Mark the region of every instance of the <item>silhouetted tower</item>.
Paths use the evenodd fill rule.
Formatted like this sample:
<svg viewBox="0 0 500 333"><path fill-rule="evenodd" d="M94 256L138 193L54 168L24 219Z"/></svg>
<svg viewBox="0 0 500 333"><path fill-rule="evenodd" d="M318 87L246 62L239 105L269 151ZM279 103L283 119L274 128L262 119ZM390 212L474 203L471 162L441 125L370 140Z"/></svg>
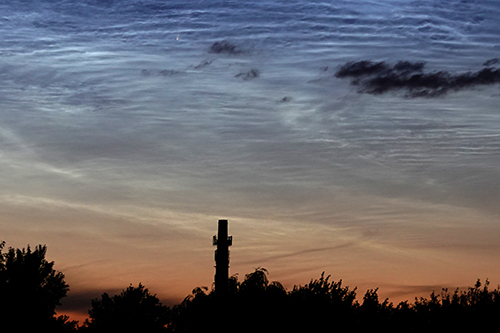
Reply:
<svg viewBox="0 0 500 333"><path fill-rule="evenodd" d="M215 292L221 294L225 294L228 290L229 266L229 248L232 244L232 236L228 236L228 220L218 220L218 236L213 235L213 245L217 247L215 254L216 271L215 276Z"/></svg>

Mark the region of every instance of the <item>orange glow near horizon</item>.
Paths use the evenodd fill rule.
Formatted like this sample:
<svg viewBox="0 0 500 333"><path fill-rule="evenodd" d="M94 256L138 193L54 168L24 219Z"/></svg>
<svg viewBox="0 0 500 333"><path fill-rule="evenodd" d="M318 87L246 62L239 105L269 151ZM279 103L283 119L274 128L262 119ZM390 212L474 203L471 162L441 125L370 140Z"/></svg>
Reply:
<svg viewBox="0 0 500 333"><path fill-rule="evenodd" d="M356 288L359 302L367 289L379 288L379 296L395 303L420 297L428 297L431 291L439 292L443 287L451 288L472 286L478 278L482 280L490 279L493 287L500 272L496 251L490 251L498 246L492 217L470 209L428 204L358 195L351 198L365 201L366 211L350 209L348 193L344 200L338 195L337 202L352 213L339 215L336 207L329 207L329 214L339 223L332 225L310 217L311 224L300 223L308 215L282 217L267 210L265 218L221 217L229 219L229 232L234 238L231 254L231 275L238 274L239 280L258 267L264 267L270 272L269 279L279 281L289 290L319 277L323 271L335 281L342 279L344 285ZM82 324L90 307L90 300L106 292L111 295L119 293L128 286L142 283L166 305L172 306L179 303L197 286L212 286L214 271L212 237L217 231L217 217L198 214L179 214L179 219L170 220L174 214L155 216L152 210L142 218L150 223L132 224L132 212L123 211L119 214L102 213L95 209L76 207L67 208L60 205L55 210L33 206L30 211L22 210L25 221L44 218L45 229L10 224L4 234L7 239L24 239L26 244L7 242L7 246L22 247L41 243L48 246L48 259L55 261L57 269L63 272L71 289L57 313L68 315ZM63 230L56 225L70 214L74 220L92 220L95 226L103 225L100 232L82 230L77 222ZM401 213L380 221L376 216L367 214L383 208L384 204ZM107 227L114 223L130 227L113 229ZM420 211L418 220L410 221L415 211ZM361 219L364 223L358 227L351 226ZM434 226L434 220L439 220L439 227Z"/></svg>

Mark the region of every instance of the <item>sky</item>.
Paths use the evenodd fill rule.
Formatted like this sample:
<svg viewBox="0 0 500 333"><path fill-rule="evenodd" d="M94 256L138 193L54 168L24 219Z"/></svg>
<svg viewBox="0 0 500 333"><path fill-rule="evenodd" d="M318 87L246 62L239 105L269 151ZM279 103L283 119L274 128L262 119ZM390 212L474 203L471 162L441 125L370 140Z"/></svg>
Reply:
<svg viewBox="0 0 500 333"><path fill-rule="evenodd" d="M0 230L7 247L47 244L47 256L66 277L70 290L59 311L81 320L85 318L91 299L142 283L166 305L177 304L197 286L211 286L214 273L214 249L211 242L219 219L229 219L229 234L233 236L230 272L242 278L260 266L269 270L269 279L282 282L288 289L319 277L322 272L357 290L359 300L367 289L379 287L379 295L397 302L449 288L472 286L478 278L499 285L500 209L500 121L497 64L500 56L499 5L494 1L360 1L357 6L349 1L105 1L0 2ZM339 71L364 61L365 68L355 76L341 76ZM410 84L412 75L431 80L431 86ZM401 61L418 66L408 73L395 68ZM493 78L492 82L477 79L486 69Z"/></svg>

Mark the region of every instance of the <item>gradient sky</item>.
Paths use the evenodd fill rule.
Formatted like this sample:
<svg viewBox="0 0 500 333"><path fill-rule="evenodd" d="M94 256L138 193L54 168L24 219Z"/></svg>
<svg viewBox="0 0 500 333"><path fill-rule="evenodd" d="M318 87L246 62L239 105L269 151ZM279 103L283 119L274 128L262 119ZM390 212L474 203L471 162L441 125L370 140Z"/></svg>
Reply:
<svg viewBox="0 0 500 333"><path fill-rule="evenodd" d="M426 62L426 70L459 73L479 71L486 61L500 57L500 5L495 1L358 1L142 1L45 1L22 2L0 1L0 239L13 248L47 244L48 256L65 275L71 289L60 310L81 319L90 306L90 300L105 292L114 293L141 282L168 305L178 303L197 286L211 286L214 272L212 237L216 232L218 219L228 219L233 241L230 272L241 277L259 267L267 268L270 280L279 280L289 289L326 273L357 290L360 298L368 288L380 287L380 295L396 302L446 287L466 287L488 278L494 287L500 283L500 122L498 85L476 86L432 98L409 98L399 91L378 95L358 93L356 87L334 75L337 68L349 61L370 60L394 63L401 60ZM226 40L235 46L235 52L210 53L212 44Z"/></svg>

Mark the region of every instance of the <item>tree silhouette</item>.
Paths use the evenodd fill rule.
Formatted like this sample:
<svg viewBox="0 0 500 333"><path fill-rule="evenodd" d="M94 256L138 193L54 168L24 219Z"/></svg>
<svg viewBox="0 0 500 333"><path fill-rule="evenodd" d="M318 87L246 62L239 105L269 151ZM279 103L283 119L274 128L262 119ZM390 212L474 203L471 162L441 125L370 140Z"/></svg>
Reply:
<svg viewBox="0 0 500 333"><path fill-rule="evenodd" d="M304 286L297 286L289 293L282 284L276 281L269 282L267 269L258 268L253 272L245 275L244 281L239 283L236 276L230 277L231 292L222 299L213 291L209 292L206 288L195 288L190 296L185 298L183 302L173 308L172 324L168 327L170 332L194 332L207 331L228 332L232 331L247 332L274 332L278 331L301 332L310 332L327 327L332 330L347 326L343 323L349 323L353 328L354 322L348 319L353 319L357 304L355 300L355 291L343 286L341 282L330 282L328 277L321 275L320 279L314 280Z"/></svg>
<svg viewBox="0 0 500 333"><path fill-rule="evenodd" d="M274 327L275 318L280 317L277 313L283 309L278 303L278 299L284 300L287 296L286 291L279 282L269 282L266 269L258 268L253 272L245 275L244 281L240 283L236 275L229 278L228 285L228 293L221 295L205 287L193 289L192 294L187 296L181 304L174 306L173 311L172 322L169 328L169 332L199 332L203 331L224 332L230 332L234 331L247 332L258 330L266 332L272 326Z"/></svg>
<svg viewBox="0 0 500 333"><path fill-rule="evenodd" d="M150 295L149 290L139 283L138 287L130 286L118 295L110 296L106 293L102 294L101 299L95 299L91 301L92 308L89 312L89 318L85 323L85 330L92 332L166 332L166 326L169 322L170 312L169 308L161 304L156 295Z"/></svg>
<svg viewBox="0 0 500 333"><path fill-rule="evenodd" d="M48 262L45 258L47 250L46 246L39 245L32 251L29 245L26 249L19 249L9 248L6 254L2 252L6 242L1 242L0 247L0 322L7 326L15 327L17 331L26 331L34 329L46 328L54 332L71 330L76 327L76 322L69 322L66 316L55 317L55 307L60 304L60 300L67 295L69 287L64 280L64 275L53 268L55 262Z"/></svg>
<svg viewBox="0 0 500 333"><path fill-rule="evenodd" d="M431 293L430 299L424 298L416 299L413 307L415 312L414 320L417 324L415 326L422 329L434 328L435 329L449 329L457 331L479 331L491 329L491 319L497 317L500 313L500 291L496 289L492 291L489 290L489 282L487 279L484 285L478 279L473 287L469 287L467 291L461 291L457 289L451 294L447 289L443 289L441 294Z"/></svg>
<svg viewBox="0 0 500 333"><path fill-rule="evenodd" d="M358 319L358 324L363 330L367 330L372 327L387 327L390 323L391 318L394 310L393 304L386 299L381 303L379 302L378 289L368 289L363 298L363 303L359 306Z"/></svg>
<svg viewBox="0 0 500 333"><path fill-rule="evenodd" d="M330 276L325 276L323 271L319 279L312 280L307 284L303 286L295 286L290 293L293 318L298 318L296 325L303 331L316 331L325 329L330 330L352 330L355 323L355 313L358 305L356 301L356 289L350 291L348 287L342 286L342 279L337 282L329 281Z"/></svg>
<svg viewBox="0 0 500 333"><path fill-rule="evenodd" d="M279 331L284 328L283 315L285 314L287 302L286 301L287 295L282 285L278 282L269 282L267 269L258 267L255 271L245 275L245 280L241 283L239 291L233 302L234 305L229 309L228 313L232 317L228 321L232 327L239 331L246 331L250 332L259 331Z"/></svg>
<svg viewBox="0 0 500 333"><path fill-rule="evenodd" d="M245 275L245 280L241 284L240 289L240 293L244 294L253 295L264 293L269 285L269 281L267 277L268 271L264 268L259 267L253 272Z"/></svg>
<svg viewBox="0 0 500 333"><path fill-rule="evenodd" d="M483 283L478 279L474 286L464 290L455 289L452 293L443 288L440 293L432 292L429 298L419 297L412 303L405 301L395 306L386 299L380 302L377 288L367 290L359 304L356 298L356 288L350 289L342 284L342 280L335 282L323 273L318 279L312 279L308 284L295 286L289 292L278 281L269 281L266 268L258 268L246 275L240 283L236 274L228 279L228 292L222 294L206 287L197 287L182 302L171 309L165 306L141 284L136 287L131 285L119 294L113 296L103 293L100 299L92 299L88 318L81 328L66 316L56 317L56 307L69 290L62 273L54 270L54 263L45 259L47 249L45 245L37 245L33 251L29 246L25 249L9 249L4 253L5 242L0 242L0 321L2 330L21 332L46 331L58 333L79 331L86 332L201 332L205 331L223 333L228 332L335 332L339 331L360 332L383 330L387 332L404 332L482 331L491 330L492 320L500 315L500 289L490 290L488 279Z"/></svg>

